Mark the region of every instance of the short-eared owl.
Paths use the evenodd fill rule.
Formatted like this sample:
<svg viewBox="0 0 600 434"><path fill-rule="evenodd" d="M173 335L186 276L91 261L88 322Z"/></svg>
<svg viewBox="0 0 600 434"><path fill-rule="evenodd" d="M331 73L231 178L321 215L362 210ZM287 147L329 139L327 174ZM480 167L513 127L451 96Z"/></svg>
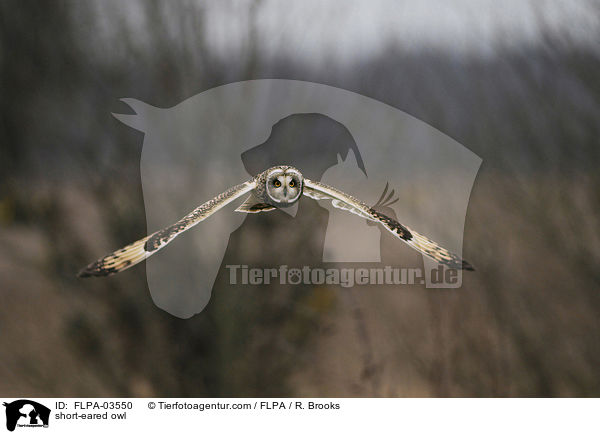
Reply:
<svg viewBox="0 0 600 434"><path fill-rule="evenodd" d="M334 207L348 211L368 220L382 225L389 231L418 251L451 268L473 270L470 264L431 240L353 197L337 189L318 182L307 179L295 168L290 166L275 166L261 173L248 181L231 188L198 207L174 224L145 237L108 255L89 265L78 273L80 277L108 275L122 271L144 260L165 246L177 236L210 216L226 205L245 194L250 193L249 197L235 210L239 212L252 213L265 212L292 206L304 195L316 200L331 200Z"/></svg>

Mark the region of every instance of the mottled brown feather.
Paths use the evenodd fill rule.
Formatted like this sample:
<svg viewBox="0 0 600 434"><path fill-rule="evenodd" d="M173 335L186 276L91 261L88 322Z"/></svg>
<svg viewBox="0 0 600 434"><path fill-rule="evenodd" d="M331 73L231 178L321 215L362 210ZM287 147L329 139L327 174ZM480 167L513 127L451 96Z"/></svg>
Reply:
<svg viewBox="0 0 600 434"><path fill-rule="evenodd" d="M199 223L232 201L253 189L256 181L252 180L233 187L201 205L176 223L124 247L98 260L84 268L78 273L78 277L104 276L120 272L141 262L165 246L178 235Z"/></svg>
<svg viewBox="0 0 600 434"><path fill-rule="evenodd" d="M363 202L335 188L316 181L305 179L305 194L310 197L316 200L326 199L331 199L335 206L335 201L341 201L348 205L348 207L337 207L347 210L372 221L378 222L394 235L405 242L410 246L421 253L427 255L441 264L457 269L474 270L473 266L455 254L442 247L435 242L369 206ZM393 192L384 200L385 195L387 192L388 186L387 185L378 203L381 201L389 200L393 194Z"/></svg>

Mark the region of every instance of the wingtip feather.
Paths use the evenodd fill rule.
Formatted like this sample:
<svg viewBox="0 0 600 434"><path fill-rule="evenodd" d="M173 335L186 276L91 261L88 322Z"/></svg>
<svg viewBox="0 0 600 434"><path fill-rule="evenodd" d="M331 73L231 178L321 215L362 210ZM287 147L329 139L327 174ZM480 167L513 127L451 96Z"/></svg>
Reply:
<svg viewBox="0 0 600 434"><path fill-rule="evenodd" d="M462 269L465 270L470 271L474 271L476 270L474 266L465 260L462 260Z"/></svg>
<svg viewBox="0 0 600 434"><path fill-rule="evenodd" d="M149 237L145 237L94 262L79 271L77 277L81 278L105 276L117 273L133 266L147 258L151 253L146 250L146 242Z"/></svg>

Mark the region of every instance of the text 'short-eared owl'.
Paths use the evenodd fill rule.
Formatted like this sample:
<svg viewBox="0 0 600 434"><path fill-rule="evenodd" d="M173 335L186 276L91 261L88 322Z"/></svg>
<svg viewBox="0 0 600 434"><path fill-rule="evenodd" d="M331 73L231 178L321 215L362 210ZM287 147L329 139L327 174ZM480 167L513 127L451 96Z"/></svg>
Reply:
<svg viewBox="0 0 600 434"><path fill-rule="evenodd" d="M250 180L231 188L203 204L174 224L145 237L108 255L89 265L78 273L80 277L108 275L122 271L144 260L168 244L178 235L204 220L228 204L246 193L250 193L249 197L235 211L251 213L265 212L294 205L304 195L315 200L331 200L334 207L348 211L368 220L382 225L389 231L418 251L451 268L473 270L470 264L426 237L401 224L395 220L353 197L325 184L307 179L295 168L290 166L276 166L261 173Z"/></svg>

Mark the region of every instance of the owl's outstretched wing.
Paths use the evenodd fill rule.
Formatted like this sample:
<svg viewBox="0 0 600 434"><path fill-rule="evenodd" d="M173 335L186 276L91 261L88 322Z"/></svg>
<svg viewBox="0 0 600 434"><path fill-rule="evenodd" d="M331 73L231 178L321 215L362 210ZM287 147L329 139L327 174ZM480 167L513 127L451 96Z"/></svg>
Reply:
<svg viewBox="0 0 600 434"><path fill-rule="evenodd" d="M430 257L438 262L451 268L470 270L474 270L473 266L455 254L442 247L433 241L371 207L363 202L335 188L316 181L304 179L304 195L316 200L330 199L333 206L356 214L366 219L380 223L389 231L394 235L402 240L416 250Z"/></svg>
<svg viewBox="0 0 600 434"><path fill-rule="evenodd" d="M252 180L233 187L201 205L174 224L145 237L110 254L87 266L79 272L78 277L105 276L122 271L144 260L165 246L178 235L204 220L226 205L248 192L252 191L257 184Z"/></svg>

